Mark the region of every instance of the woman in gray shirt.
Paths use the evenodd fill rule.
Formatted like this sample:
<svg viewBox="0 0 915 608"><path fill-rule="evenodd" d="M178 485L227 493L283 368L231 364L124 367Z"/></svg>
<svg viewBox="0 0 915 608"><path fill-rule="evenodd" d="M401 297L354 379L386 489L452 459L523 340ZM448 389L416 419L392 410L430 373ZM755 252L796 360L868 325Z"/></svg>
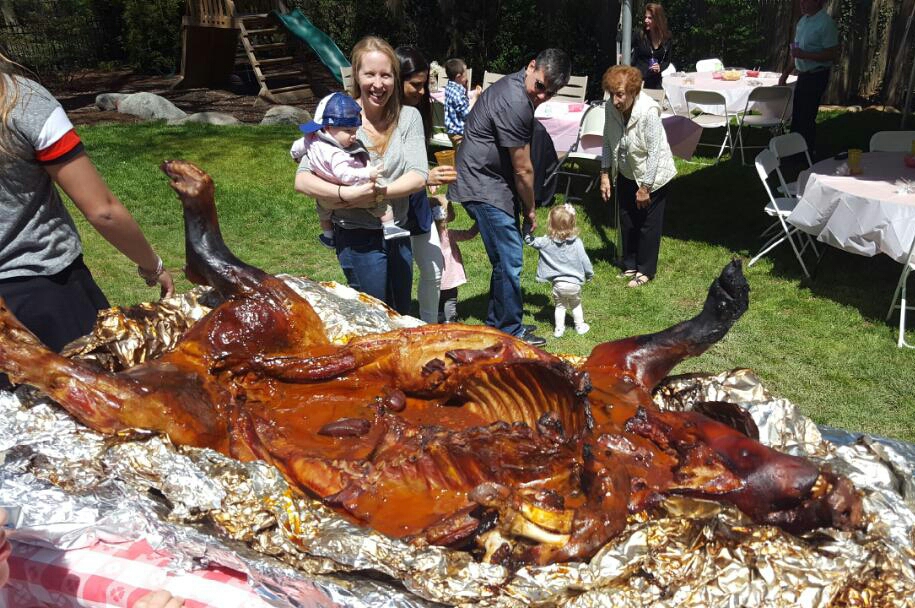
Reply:
<svg viewBox="0 0 915 608"><path fill-rule="evenodd" d="M382 300L402 315L410 310L412 284L412 251L409 239L383 240L380 220L367 210L385 200L392 206L397 226L406 227L409 195L425 187L428 169L422 120L416 108L401 106L402 88L399 75L399 62L391 46L380 38L368 36L355 45L352 56L354 80L353 97L362 105L362 126L356 134L369 151L372 162L384 164L382 174L377 182L353 186L340 186L326 181L311 172L306 158L300 163L295 182L296 191L322 201L325 207L332 208L337 257L350 287Z"/></svg>

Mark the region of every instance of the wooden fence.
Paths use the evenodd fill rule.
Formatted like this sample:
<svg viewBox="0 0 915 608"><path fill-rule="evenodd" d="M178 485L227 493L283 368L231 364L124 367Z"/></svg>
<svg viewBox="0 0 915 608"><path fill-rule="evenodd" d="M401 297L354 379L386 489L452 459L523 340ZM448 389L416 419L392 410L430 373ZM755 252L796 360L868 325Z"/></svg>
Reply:
<svg viewBox="0 0 915 608"><path fill-rule="evenodd" d="M4 3L0 0L0 45L11 58L43 76L53 73L63 73L79 67L93 67L102 61L118 58L109 56L111 44L106 44L103 25L88 11L70 12L67 4L53 0L35 0L27 5L28 11L15 11L11 3Z"/></svg>
<svg viewBox="0 0 915 608"><path fill-rule="evenodd" d="M840 32L841 55L830 81L823 103L842 104L857 102L877 102L901 108L904 102L906 86L910 68L915 58L915 31L908 32L908 39L904 41L906 23L915 6L915 0L872 0L868 3L857 0L828 0L826 8L837 22ZM787 60L788 44L793 38L794 26L801 15L797 3L780 0L760 0L760 31L765 32L763 52L767 53L767 66L783 66Z"/></svg>

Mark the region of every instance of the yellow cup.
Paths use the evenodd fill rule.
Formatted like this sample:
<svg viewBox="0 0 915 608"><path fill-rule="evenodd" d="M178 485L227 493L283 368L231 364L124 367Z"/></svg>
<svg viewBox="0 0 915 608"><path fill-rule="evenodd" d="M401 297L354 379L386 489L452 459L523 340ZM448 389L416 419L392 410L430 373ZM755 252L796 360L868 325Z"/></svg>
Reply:
<svg viewBox="0 0 915 608"><path fill-rule="evenodd" d="M454 150L441 150L434 153L438 165L455 166L455 154Z"/></svg>
<svg viewBox="0 0 915 608"><path fill-rule="evenodd" d="M848 162L849 172L852 174L857 174L861 173L861 161L862 149L848 149Z"/></svg>
<svg viewBox="0 0 915 608"><path fill-rule="evenodd" d="M911 155L915 156L915 140L914 138L911 142L911 146L910 153Z"/></svg>

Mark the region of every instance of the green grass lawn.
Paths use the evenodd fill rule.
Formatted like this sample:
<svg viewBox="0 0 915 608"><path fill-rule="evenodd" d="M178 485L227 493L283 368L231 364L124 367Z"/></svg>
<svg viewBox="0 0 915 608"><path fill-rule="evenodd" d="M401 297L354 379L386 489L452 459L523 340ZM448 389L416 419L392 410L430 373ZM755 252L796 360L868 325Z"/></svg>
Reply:
<svg viewBox="0 0 915 608"><path fill-rule="evenodd" d="M790 250L784 245L746 271L752 289L750 309L725 338L702 357L686 361L675 372L701 371L718 372L742 366L755 370L774 394L790 399L818 423L915 441L915 390L912 385L915 352L896 348L894 327L883 320L902 266L884 256L865 258L829 248L812 281L806 280ZM183 264L183 228L180 205L157 166L165 159L182 158L198 164L214 177L221 223L226 242L241 259L275 273L282 272L344 282L334 255L317 243L318 225L312 202L292 191L295 167L288 154L289 143L298 136L295 127L212 127L200 125L169 127L159 124L130 124L80 128L87 149L114 190L138 220L169 268L176 272ZM757 236L769 222L762 211L765 195L752 168L733 161L707 165L677 161L680 173L671 186L657 279L640 289L626 289L611 261L615 238L608 207L592 191L579 206L583 241L595 266L595 279L584 287L584 313L593 330L583 337L571 332L554 340L548 285L535 282L536 252L526 248L522 281L525 291L525 321L537 323L550 351L585 354L597 343L634 334L656 331L698 313L711 281L732 257L751 258L761 243ZM128 304L156 297L155 290L144 287L132 264L81 222L87 263L113 304ZM831 154L849 147L866 148L872 131L898 128L898 115L864 112L821 114L820 135L823 153ZM470 323L481 323L485 313L490 268L480 239L461 244L470 283L460 288L459 313ZM468 227L469 221L458 204L458 227ZM754 133L754 141L765 141L766 134ZM544 226L547 211L540 210L539 221ZM178 289L190 287L182 277Z"/></svg>

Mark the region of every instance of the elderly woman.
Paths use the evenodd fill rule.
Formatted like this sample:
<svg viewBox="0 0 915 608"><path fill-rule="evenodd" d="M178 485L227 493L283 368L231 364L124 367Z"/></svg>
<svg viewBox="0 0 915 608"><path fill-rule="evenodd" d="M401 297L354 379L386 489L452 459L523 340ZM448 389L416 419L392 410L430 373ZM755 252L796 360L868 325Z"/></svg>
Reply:
<svg viewBox="0 0 915 608"><path fill-rule="evenodd" d="M600 184L601 196L609 202L615 180L619 207L622 237L622 277L630 279L626 287L638 287L653 279L656 273L668 183L677 173L660 118L661 110L655 101L641 92L642 78L640 71L636 67L617 65L607 70L603 77L602 86L609 95L606 111Z"/></svg>
<svg viewBox="0 0 915 608"><path fill-rule="evenodd" d="M332 209L336 254L349 286L384 301L399 313L406 314L410 310L412 283L412 251L409 239L384 240L380 220L367 209L385 200L392 206L397 226L406 227L410 194L424 189L428 173L422 118L415 108L401 106L402 88L399 71L399 62L391 46L380 38L369 36L358 42L353 49L352 60L354 79L353 96L362 107L362 124L356 135L369 151L372 162L383 164L383 174L377 182L351 186L340 186L326 181L312 172L307 157L300 162L295 182L296 191L322 201L326 207Z"/></svg>

